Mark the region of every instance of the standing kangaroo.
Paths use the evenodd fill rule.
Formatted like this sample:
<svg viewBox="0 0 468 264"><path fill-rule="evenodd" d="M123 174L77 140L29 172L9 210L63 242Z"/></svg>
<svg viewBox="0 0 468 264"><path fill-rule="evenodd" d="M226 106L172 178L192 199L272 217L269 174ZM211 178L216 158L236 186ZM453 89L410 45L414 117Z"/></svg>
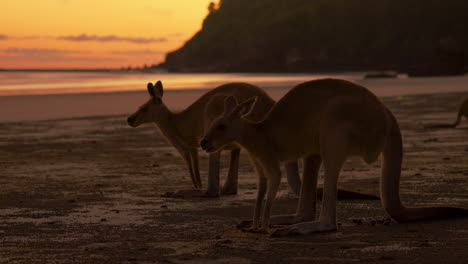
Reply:
<svg viewBox="0 0 468 264"><path fill-rule="evenodd" d="M136 127L142 124L151 122L155 123L166 138L178 151L186 162L194 187L201 188L201 182L198 163L198 155L199 141L212 121L223 113L225 99L230 95L243 101L256 95L257 99L256 108L244 117L250 120L261 121L276 102L260 88L246 83L231 83L220 86L206 93L183 111L176 113L170 111L164 103L162 99L164 91L162 83L158 81L155 85L148 83L147 88L150 98L139 110L130 116L127 121L130 126ZM231 151L230 165L226 182L221 190L221 194L236 194L238 185L238 172L240 149L237 144L228 144L222 149ZM215 197L219 196L220 150L209 155L208 187L202 196ZM298 170L298 165L296 161L285 164L288 182L291 188L295 193L299 195L301 183ZM339 199L379 199L374 196L346 190L338 189Z"/></svg>
<svg viewBox="0 0 468 264"><path fill-rule="evenodd" d="M242 118L255 108L256 98L252 98L239 104L232 97L226 98L224 114L214 121L201 142L202 148L208 152L216 151L232 141L236 141L249 152L258 173L258 191L251 231L259 232L267 232L270 224L270 210L278 189L281 177L280 162L297 160L302 157L304 161L304 172L299 201L296 214L272 217L271 222L275 224L293 224L287 228L276 230L273 235L305 234L315 232L336 230L337 181L342 166L348 156L356 155L362 157L366 163L374 163L383 151L383 162L380 187L381 198L384 208L391 217L399 222L435 219L468 214L468 210L458 208L442 207L413 208L404 206L400 200L399 186L402 158L402 140L399 127L393 114L381 103L377 97L365 88L347 81L332 79L323 79L303 83L290 90L273 108L261 122L253 122ZM324 167L324 186L321 212L318 221L315 221L317 175L322 162Z"/></svg>
<svg viewBox="0 0 468 264"><path fill-rule="evenodd" d="M202 187L198 163L198 154L199 142L203 135L204 131L211 122L223 112L225 98L232 95L239 100L245 100L253 96L257 96L257 108L244 117L258 121L262 119L275 103L261 88L245 83L231 83L220 86L206 93L186 109L177 113L171 112L163 102L162 98L164 93L162 84L159 80L155 85L148 83L147 88L151 98L126 120L131 127L136 127L144 123L154 122L163 134L182 156L187 164L194 187L198 189ZM222 149L231 151L230 165L227 179L221 191L224 194L237 194L238 171L240 150L237 144L229 144ZM214 197L219 196L219 178L220 150L209 154L208 188L204 195ZM299 194L300 186L300 179L296 161L286 164L289 185L295 193Z"/></svg>

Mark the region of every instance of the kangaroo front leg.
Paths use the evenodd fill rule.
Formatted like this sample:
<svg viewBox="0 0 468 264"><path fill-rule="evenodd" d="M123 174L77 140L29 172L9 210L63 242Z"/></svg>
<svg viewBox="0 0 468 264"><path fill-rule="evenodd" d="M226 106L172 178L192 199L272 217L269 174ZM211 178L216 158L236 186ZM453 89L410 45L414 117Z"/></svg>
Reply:
<svg viewBox="0 0 468 264"><path fill-rule="evenodd" d="M253 221L242 221L237 227L242 229L243 231L252 232L257 232L260 225L260 218L263 206L265 195L267 188L267 180L265 176L264 171L259 162L255 160L255 159L251 157L252 161L257 173L257 190L258 188L257 195L253 217Z"/></svg>
<svg viewBox="0 0 468 264"><path fill-rule="evenodd" d="M194 177L200 189L201 187L202 189L202 184L200 175L198 157L198 149L196 148L192 148L190 151L190 155L193 169Z"/></svg>
<svg viewBox="0 0 468 264"><path fill-rule="evenodd" d="M260 226L260 221L261 213L263 208L265 195L267 188L267 180L262 173L258 178L258 190L257 195L254 212L252 227L253 230L257 230Z"/></svg>
<svg viewBox="0 0 468 264"><path fill-rule="evenodd" d="M225 183L221 190L222 195L223 194L228 194L232 195L237 194L238 184L238 169L239 165L240 149L235 149L231 150L231 157L228 175Z"/></svg>
<svg viewBox="0 0 468 264"><path fill-rule="evenodd" d="M199 172L198 161L198 153L197 149L190 149L184 153L184 158L187 163L190 175L195 188L199 189L202 188L202 185Z"/></svg>
<svg viewBox="0 0 468 264"><path fill-rule="evenodd" d="M203 195L203 193L200 189L202 186L199 173L198 160L198 153L197 149L187 149L177 148L182 155L187 165L193 185L194 185L195 190L192 189L188 190L180 190L174 193L170 194L173 197L199 197Z"/></svg>
<svg viewBox="0 0 468 264"><path fill-rule="evenodd" d="M206 196L213 197L218 197L219 195L219 182L220 174L219 176L220 167L220 163L221 151L216 151L218 152L210 153L209 156L209 162L208 183L208 188L206 191Z"/></svg>
<svg viewBox="0 0 468 264"><path fill-rule="evenodd" d="M301 180L299 174L299 170L297 161L293 161L295 162L289 162L285 164L285 167L287 175L287 181L291 189L296 195L300 195L301 185Z"/></svg>
<svg viewBox="0 0 468 264"><path fill-rule="evenodd" d="M268 181L267 186L268 186L266 199L265 204L263 210L263 214L261 226L261 232L268 232L270 224L270 214L272 205L277 193L281 180L281 173L280 166L279 162L272 162L264 164L263 163L266 174L267 172Z"/></svg>

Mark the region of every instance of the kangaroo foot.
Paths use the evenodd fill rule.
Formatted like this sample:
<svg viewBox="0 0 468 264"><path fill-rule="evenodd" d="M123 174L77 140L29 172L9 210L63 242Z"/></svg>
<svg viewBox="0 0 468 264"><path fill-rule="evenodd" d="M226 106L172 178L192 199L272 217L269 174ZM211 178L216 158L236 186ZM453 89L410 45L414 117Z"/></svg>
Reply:
<svg viewBox="0 0 468 264"><path fill-rule="evenodd" d="M302 217L295 214L290 214L292 215L277 215L271 216L270 221L271 221L271 225L290 225L306 221Z"/></svg>
<svg viewBox="0 0 468 264"><path fill-rule="evenodd" d="M340 200L350 200L354 199L365 200L379 200L379 197L374 195L359 193L361 192L356 192L344 189L342 189L338 188L337 193L337 199ZM322 197L323 189L318 187L317 192L318 197L321 201Z"/></svg>

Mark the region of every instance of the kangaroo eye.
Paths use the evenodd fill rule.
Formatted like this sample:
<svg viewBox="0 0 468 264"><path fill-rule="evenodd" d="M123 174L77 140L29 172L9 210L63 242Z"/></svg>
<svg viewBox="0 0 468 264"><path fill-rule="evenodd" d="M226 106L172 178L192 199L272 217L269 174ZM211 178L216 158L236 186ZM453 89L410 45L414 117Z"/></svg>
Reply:
<svg viewBox="0 0 468 264"><path fill-rule="evenodd" d="M221 124L217 126L216 129L217 130L222 132L226 130L226 125L222 124Z"/></svg>

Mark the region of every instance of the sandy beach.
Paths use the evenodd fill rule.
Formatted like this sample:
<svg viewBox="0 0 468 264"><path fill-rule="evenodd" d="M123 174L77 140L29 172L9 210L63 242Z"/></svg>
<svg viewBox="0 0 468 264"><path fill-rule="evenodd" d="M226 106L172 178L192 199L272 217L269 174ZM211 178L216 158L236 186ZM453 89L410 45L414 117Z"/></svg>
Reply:
<svg viewBox="0 0 468 264"><path fill-rule="evenodd" d="M75 114L59 112L54 116L36 116L37 121L14 122L26 109L0 98L3 110L0 131L0 263L240 263L468 263L468 219L461 219L403 224L384 220L387 216L379 201L348 200L338 202L338 231L297 237L273 238L267 235L244 233L234 227L242 220L251 218L256 190L256 177L244 150L241 155L239 195L211 199L203 198L168 198L163 195L168 192L191 188L191 181L184 163L174 148L168 144L152 124L135 129L127 126L122 111L131 113L147 94L134 92L121 96L122 102L104 95L93 97L106 111L85 106L90 97L75 95L73 102L82 107L80 115L89 117L62 118ZM463 92L382 97L383 102L395 113L402 130L405 151L401 185L402 200L407 204L416 206L437 205L448 205L468 208L468 122L464 119L460 127L453 129L424 129L427 125L453 122L460 103L468 94ZM346 161L339 183L340 187L377 195L380 172L380 162L370 166L355 158ZM273 206L273 214L293 213L298 199L290 193L283 177L280 193ZM183 96L186 101L177 101L182 108L199 96L203 91L194 91ZM35 108L50 108L58 95L48 95ZM207 155L200 151L202 179L206 187ZM227 159L226 154L223 158L222 183L226 174ZM19 98L26 104L35 102L32 96ZM137 105L128 104L129 99ZM99 111L106 114L96 116Z"/></svg>

